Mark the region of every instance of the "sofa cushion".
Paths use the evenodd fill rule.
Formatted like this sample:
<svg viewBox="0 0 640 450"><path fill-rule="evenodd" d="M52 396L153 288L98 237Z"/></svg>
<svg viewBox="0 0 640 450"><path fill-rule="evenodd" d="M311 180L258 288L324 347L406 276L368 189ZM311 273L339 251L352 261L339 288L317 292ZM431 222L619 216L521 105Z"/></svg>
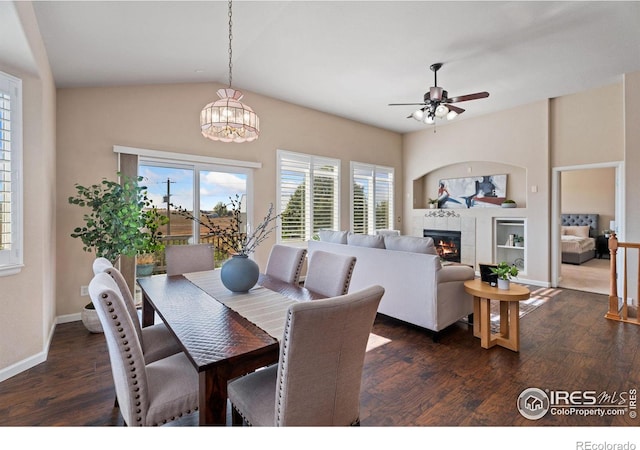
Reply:
<svg viewBox="0 0 640 450"><path fill-rule="evenodd" d="M340 244L347 244L347 236L348 232L346 231L322 230L321 229L318 233L321 242L328 242Z"/></svg>
<svg viewBox="0 0 640 450"><path fill-rule="evenodd" d="M347 236L347 241L348 245L364 247L385 249L384 236L380 235L370 235L356 234L349 232Z"/></svg>
<svg viewBox="0 0 640 450"><path fill-rule="evenodd" d="M378 235L387 236L387 235L398 236L400 235L400 231L399 230L383 229L381 230L376 230L376 234Z"/></svg>
<svg viewBox="0 0 640 450"><path fill-rule="evenodd" d="M423 237L405 236L384 236L385 247L390 250L402 251L416 253L432 254L436 256L437 252L432 238L428 237L422 238Z"/></svg>

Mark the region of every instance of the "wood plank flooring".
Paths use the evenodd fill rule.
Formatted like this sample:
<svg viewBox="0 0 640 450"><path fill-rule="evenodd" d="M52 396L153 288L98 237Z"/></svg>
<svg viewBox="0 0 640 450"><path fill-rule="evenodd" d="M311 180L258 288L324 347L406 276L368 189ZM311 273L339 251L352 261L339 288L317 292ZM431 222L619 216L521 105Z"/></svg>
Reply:
<svg viewBox="0 0 640 450"><path fill-rule="evenodd" d="M570 290L561 290L560 294L524 317L521 322L521 351L517 353L500 347L485 350L466 324L458 323L441 333L439 342L433 342L431 333L379 315L372 332L392 341L368 351L365 359L361 403L361 427L536 426L639 426L640 419L632 419L628 413L623 416L564 416L548 414L536 422L525 418L516 409L517 398L524 389L531 387L556 391L590 390L612 394L640 388L640 326L606 320L607 296ZM57 325L47 362L0 383L0 426L120 426L124 422L114 404L114 391L106 343L102 334L89 334L80 322ZM185 426L198 425L195 413L174 424Z"/></svg>

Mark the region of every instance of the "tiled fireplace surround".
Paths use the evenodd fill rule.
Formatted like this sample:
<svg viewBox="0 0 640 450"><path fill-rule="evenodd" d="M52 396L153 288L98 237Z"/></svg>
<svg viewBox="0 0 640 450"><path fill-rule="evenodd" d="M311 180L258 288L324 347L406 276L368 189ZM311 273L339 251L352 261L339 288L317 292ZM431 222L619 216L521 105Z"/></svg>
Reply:
<svg viewBox="0 0 640 450"><path fill-rule="evenodd" d="M422 217L414 216L413 220L412 235L417 236L422 236L424 230L428 229L432 230L461 231L461 263L476 268L476 219L473 217L463 217L454 210L438 209L427 211Z"/></svg>

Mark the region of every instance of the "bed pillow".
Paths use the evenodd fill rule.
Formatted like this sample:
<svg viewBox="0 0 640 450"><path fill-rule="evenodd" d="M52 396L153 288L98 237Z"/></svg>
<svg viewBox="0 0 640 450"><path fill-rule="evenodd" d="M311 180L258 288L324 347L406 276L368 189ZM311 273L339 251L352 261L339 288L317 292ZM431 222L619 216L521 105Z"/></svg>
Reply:
<svg viewBox="0 0 640 450"><path fill-rule="evenodd" d="M347 244L347 231L322 230L321 229L318 233L320 241L341 244Z"/></svg>
<svg viewBox="0 0 640 450"><path fill-rule="evenodd" d="M585 237L583 238L589 237L589 232L590 228L587 224L587 226L562 226L562 235L568 235L580 237Z"/></svg>

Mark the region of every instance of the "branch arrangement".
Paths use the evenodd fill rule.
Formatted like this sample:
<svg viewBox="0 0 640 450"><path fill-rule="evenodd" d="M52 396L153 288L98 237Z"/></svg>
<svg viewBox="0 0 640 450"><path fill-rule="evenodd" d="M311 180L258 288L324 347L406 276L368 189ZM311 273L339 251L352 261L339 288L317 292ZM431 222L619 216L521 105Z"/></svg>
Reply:
<svg viewBox="0 0 640 450"><path fill-rule="evenodd" d="M224 206L230 206L232 219L229 226L223 227L218 224L213 222L209 216L201 212L198 218L191 212L182 207L171 204L174 209L174 213L195 222L208 230L206 237L215 236L234 254L247 256L255 251L260 244L277 228L277 220L281 215L274 215L274 205L270 204L268 211L262 220L252 232L242 232L241 203L241 198L237 193L235 199L230 197L230 203Z"/></svg>

